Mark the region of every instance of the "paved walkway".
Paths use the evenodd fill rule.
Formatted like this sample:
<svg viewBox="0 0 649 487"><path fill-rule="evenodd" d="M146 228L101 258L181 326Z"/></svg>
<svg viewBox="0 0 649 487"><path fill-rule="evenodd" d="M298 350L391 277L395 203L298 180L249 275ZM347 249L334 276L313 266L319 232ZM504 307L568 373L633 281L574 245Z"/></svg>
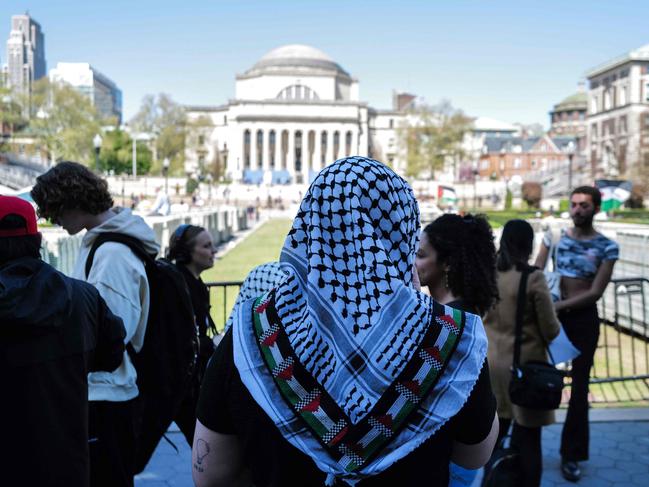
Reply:
<svg viewBox="0 0 649 487"><path fill-rule="evenodd" d="M543 435L544 469L542 487L621 487L646 486L649 482L649 409L622 410L592 410L591 436L591 460L582 464L583 478L578 484L566 482L559 472L559 457L558 450L562 424L557 424L544 428ZM191 452L182 435L176 431L168 435L179 448L179 454L163 439L146 471L136 477L136 487L192 487L190 458ZM563 419L560 411L559 420Z"/></svg>

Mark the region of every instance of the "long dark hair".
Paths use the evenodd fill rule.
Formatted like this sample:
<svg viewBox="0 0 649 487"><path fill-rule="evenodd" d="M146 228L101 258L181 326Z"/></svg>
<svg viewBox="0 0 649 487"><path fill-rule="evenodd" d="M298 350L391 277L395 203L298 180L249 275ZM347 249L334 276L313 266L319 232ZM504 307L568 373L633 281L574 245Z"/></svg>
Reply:
<svg viewBox="0 0 649 487"><path fill-rule="evenodd" d="M482 314L487 311L498 297L498 291L496 282L494 237L490 225L483 216L467 214L463 217L455 214L444 214L423 229L430 243L437 253L438 261L449 266L448 285L453 294L463 299L478 312Z"/></svg>
<svg viewBox="0 0 649 487"><path fill-rule="evenodd" d="M514 219L508 221L504 226L500 242L500 247L497 256L497 267L498 271L506 271L515 266L519 267L526 266L533 249L534 232L532 227L527 221L520 219Z"/></svg>

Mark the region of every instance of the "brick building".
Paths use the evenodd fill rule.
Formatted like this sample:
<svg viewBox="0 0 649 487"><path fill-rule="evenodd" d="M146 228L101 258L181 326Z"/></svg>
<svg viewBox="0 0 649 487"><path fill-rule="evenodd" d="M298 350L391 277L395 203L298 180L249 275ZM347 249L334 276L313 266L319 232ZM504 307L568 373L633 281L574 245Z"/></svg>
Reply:
<svg viewBox="0 0 649 487"><path fill-rule="evenodd" d="M486 138L480 158L478 170L480 179L507 180L516 175L521 176L524 181L529 173L559 171L568 165L568 154L576 148L576 137L552 137L545 135L541 137L490 137Z"/></svg>

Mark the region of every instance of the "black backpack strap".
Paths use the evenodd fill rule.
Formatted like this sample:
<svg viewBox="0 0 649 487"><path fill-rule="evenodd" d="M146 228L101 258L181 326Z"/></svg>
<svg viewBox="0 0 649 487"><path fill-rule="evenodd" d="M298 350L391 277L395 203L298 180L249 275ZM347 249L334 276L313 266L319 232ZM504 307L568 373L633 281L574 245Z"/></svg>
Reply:
<svg viewBox="0 0 649 487"><path fill-rule="evenodd" d="M115 232L106 232L104 233L100 233L95 239L86 260L85 269L85 275L87 279L91 270L95 254L97 250L103 243L110 242L116 242L125 245L131 249L136 256L142 260L145 265L145 267L155 263L155 257L147 253L141 241L135 237Z"/></svg>
<svg viewBox="0 0 649 487"><path fill-rule="evenodd" d="M517 298L515 330L514 355L513 358L513 370L517 369L520 363L520 359L522 336L522 332L523 318L525 309L526 297L527 282L531 269L526 266L526 267L522 269Z"/></svg>

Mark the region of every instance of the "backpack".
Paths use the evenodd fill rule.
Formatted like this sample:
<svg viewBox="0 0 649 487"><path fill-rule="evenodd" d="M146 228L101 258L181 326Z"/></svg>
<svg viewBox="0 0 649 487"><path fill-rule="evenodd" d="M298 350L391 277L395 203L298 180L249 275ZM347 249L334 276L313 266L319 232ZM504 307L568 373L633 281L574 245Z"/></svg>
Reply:
<svg viewBox="0 0 649 487"><path fill-rule="evenodd" d="M189 390L195 370L198 352L198 332L190 297L184 277L172 263L163 259L156 260L154 255L147 254L141 241L136 238L118 233L106 232L98 235L91 248L86 261L85 274L89 275L96 251L104 242L117 242L127 246L143 261L150 291L149 311L143 345L137 353L130 342L126 348L137 373L138 397L134 404L133 418L136 442L135 474L143 471L161 439L174 419L184 398Z"/></svg>

